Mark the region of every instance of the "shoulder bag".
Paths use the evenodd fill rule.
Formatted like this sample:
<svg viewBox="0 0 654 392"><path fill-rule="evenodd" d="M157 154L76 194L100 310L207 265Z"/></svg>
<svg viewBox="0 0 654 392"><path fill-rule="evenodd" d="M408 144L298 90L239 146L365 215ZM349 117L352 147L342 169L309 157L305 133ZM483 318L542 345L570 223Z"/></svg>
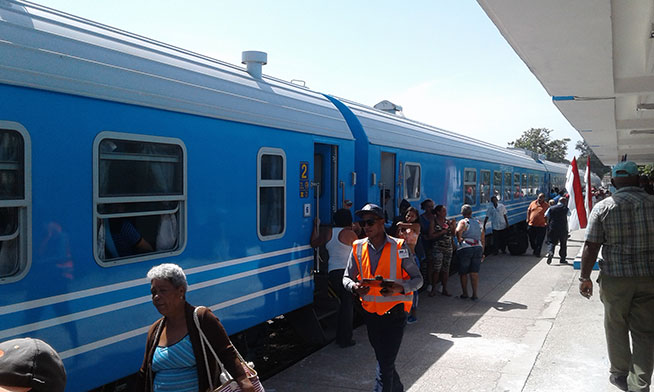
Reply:
<svg viewBox="0 0 654 392"><path fill-rule="evenodd" d="M194 322L199 332L206 370L209 381L210 391L215 392L240 392L241 389L236 381L227 371L201 328L197 313L200 307L196 307L193 314ZM246 362L236 348L230 341L246 373L256 392L265 392L263 387L254 368L254 366ZM219 379L222 384L215 388L207 359L206 347L208 347L220 368L220 377Z"/></svg>

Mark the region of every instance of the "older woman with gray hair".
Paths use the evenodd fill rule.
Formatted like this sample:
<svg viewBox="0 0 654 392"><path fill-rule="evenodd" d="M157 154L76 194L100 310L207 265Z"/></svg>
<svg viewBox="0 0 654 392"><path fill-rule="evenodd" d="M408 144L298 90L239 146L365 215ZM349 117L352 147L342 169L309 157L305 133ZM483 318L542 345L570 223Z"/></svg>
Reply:
<svg viewBox="0 0 654 392"><path fill-rule="evenodd" d="M205 391L210 387L200 335L194 321L195 307L186 302L187 280L182 268L174 264L162 264L151 268L147 275L151 285L152 303L163 317L153 323L147 334L145 356L138 374L137 391L157 392L164 391ZM219 320L208 308L202 307L197 310L200 326L223 365L240 386L242 391L255 391L226 332ZM221 372L213 356L206 356L211 378Z"/></svg>
<svg viewBox="0 0 654 392"><path fill-rule="evenodd" d="M464 204L461 208L462 220L458 222L455 232L458 243L457 253L458 264L458 270L460 277L462 292L460 298L464 299L468 298L467 283L469 274L472 288L472 300L478 300L477 290L478 286L478 274L483 257L483 253L485 244L485 234L482 224L476 219L472 218L472 209L470 205Z"/></svg>

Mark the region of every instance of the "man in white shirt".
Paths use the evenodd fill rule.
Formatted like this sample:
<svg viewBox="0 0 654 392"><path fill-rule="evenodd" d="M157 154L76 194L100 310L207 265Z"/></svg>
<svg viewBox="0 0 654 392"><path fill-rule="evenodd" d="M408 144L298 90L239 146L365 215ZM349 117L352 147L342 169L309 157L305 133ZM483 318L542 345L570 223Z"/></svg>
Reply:
<svg viewBox="0 0 654 392"><path fill-rule="evenodd" d="M506 248L509 224L508 222L507 211L504 205L498 202L497 196L492 196L491 199L492 204L488 208L484 222L484 229L486 226L486 222L490 219L492 226L493 236L493 240L495 248L495 255L499 251L506 253Z"/></svg>

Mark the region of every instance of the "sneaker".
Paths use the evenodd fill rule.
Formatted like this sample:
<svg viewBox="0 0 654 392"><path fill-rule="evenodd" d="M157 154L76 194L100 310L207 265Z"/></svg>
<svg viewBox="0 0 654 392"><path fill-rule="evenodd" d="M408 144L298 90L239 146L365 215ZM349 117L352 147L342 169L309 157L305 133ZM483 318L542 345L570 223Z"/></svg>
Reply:
<svg viewBox="0 0 654 392"><path fill-rule="evenodd" d="M622 376L610 375L609 381L615 386L619 389L623 391L628 391L627 378L627 376Z"/></svg>
<svg viewBox="0 0 654 392"><path fill-rule="evenodd" d="M568 264L568 263L565 259L561 259L560 262L560 264Z"/></svg>
<svg viewBox="0 0 654 392"><path fill-rule="evenodd" d="M551 264L553 258L553 254L549 253L547 255L547 263L548 265Z"/></svg>
<svg viewBox="0 0 654 392"><path fill-rule="evenodd" d="M417 322L417 318L413 317L414 316L409 316L407 319L407 324L412 324L416 322Z"/></svg>

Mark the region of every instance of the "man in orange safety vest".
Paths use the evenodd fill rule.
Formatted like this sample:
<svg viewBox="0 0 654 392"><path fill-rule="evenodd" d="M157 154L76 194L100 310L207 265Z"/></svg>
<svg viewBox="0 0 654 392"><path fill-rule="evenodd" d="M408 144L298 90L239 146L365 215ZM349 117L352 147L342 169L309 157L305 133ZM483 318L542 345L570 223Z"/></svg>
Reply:
<svg viewBox="0 0 654 392"><path fill-rule="evenodd" d="M359 296L364 310L364 318L367 328L369 340L375 352L377 363L375 392L402 392L404 388L395 369L395 359L399 351L408 314L412 305L412 292L418 290L423 285L423 279L418 266L411 255L403 240L387 236L384 229L384 214L381 208L374 204L367 204L355 213L360 219L360 223L368 237L354 242L343 278L343 283L346 289Z"/></svg>

